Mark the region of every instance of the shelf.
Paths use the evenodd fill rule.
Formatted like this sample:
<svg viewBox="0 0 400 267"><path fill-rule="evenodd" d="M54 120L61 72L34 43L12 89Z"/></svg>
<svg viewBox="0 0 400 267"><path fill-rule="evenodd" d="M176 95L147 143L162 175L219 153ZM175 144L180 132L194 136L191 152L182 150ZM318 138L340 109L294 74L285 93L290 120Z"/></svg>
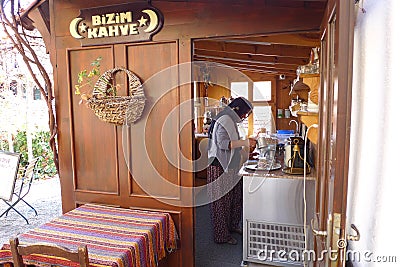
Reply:
<svg viewBox="0 0 400 267"><path fill-rule="evenodd" d="M318 126L318 121L319 119L318 114L319 113L298 111L297 114L300 119L300 121L304 123L307 127L309 127L314 124L317 124ZM318 142L318 128L312 128L309 130L308 137L308 138L312 143L316 145Z"/></svg>
<svg viewBox="0 0 400 267"><path fill-rule="evenodd" d="M301 78L309 78L320 77L320 74L318 73L312 73L308 74L305 73L301 74L298 76Z"/></svg>
<svg viewBox="0 0 400 267"><path fill-rule="evenodd" d="M306 74L308 75L303 77L303 82L309 86L310 87L309 98L312 102L318 105L319 92L320 84L320 79L319 74Z"/></svg>
<svg viewBox="0 0 400 267"><path fill-rule="evenodd" d="M298 111L297 114L298 115L304 116L315 117L318 119L318 112L312 112Z"/></svg>

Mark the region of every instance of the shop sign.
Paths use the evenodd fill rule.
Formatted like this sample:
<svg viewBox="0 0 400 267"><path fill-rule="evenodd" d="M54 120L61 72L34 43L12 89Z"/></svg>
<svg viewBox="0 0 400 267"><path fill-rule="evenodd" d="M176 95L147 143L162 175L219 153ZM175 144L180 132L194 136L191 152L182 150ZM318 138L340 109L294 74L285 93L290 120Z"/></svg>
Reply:
<svg viewBox="0 0 400 267"><path fill-rule="evenodd" d="M147 41L163 27L163 17L160 11L147 3L128 3L120 5L89 8L80 10L80 15L72 20L69 27L71 36L80 40L82 46L119 43Z"/></svg>

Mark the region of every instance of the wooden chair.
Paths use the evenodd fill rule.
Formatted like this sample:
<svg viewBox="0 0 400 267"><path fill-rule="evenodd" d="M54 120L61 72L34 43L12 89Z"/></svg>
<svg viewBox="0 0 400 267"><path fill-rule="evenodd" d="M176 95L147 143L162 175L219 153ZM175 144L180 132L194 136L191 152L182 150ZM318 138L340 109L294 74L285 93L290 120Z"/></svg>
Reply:
<svg viewBox="0 0 400 267"><path fill-rule="evenodd" d="M10 243L14 267L25 267L22 256L25 256L33 254L38 254L51 256L60 257L67 259L73 262L79 263L80 267L89 267L89 260L87 246L83 245L79 246L77 251L73 251L66 248L49 244L40 244L24 245L20 245L18 238L10 238Z"/></svg>

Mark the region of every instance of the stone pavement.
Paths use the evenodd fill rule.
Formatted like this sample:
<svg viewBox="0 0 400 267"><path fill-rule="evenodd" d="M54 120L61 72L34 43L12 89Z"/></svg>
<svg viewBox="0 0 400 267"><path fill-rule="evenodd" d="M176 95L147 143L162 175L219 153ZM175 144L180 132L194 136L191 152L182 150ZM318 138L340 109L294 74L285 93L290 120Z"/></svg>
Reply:
<svg viewBox="0 0 400 267"><path fill-rule="evenodd" d="M19 215L11 209L7 217L4 216L0 218L0 248L4 243L8 243L10 238L43 224L62 214L60 186L59 177L54 178L37 180L33 182L30 192L24 199L36 209L38 213L38 217L25 203L20 202L16 205L16 209L22 213L28 220L29 224ZM7 209L8 206L0 199L0 214Z"/></svg>

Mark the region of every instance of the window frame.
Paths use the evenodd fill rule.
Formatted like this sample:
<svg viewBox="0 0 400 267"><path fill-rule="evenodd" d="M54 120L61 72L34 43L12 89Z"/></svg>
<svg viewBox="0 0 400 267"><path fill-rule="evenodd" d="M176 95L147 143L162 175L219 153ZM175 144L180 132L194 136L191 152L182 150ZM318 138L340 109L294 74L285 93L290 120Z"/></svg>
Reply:
<svg viewBox="0 0 400 267"><path fill-rule="evenodd" d="M269 103L268 104L271 108L272 116L275 122L275 117L274 115L276 111L276 88L277 84L275 76L264 76L259 78L252 81L248 81L248 87L247 89L248 97L247 99L252 103L253 107L260 106L266 106L265 103ZM261 82L263 81L270 81L271 83L271 100L269 101L255 101L253 100L254 96L253 93L254 83L257 82ZM248 134L254 132L254 120L253 113L247 118L248 122ZM232 83L239 82L244 82L242 81L231 81L230 84L230 91L232 87Z"/></svg>

